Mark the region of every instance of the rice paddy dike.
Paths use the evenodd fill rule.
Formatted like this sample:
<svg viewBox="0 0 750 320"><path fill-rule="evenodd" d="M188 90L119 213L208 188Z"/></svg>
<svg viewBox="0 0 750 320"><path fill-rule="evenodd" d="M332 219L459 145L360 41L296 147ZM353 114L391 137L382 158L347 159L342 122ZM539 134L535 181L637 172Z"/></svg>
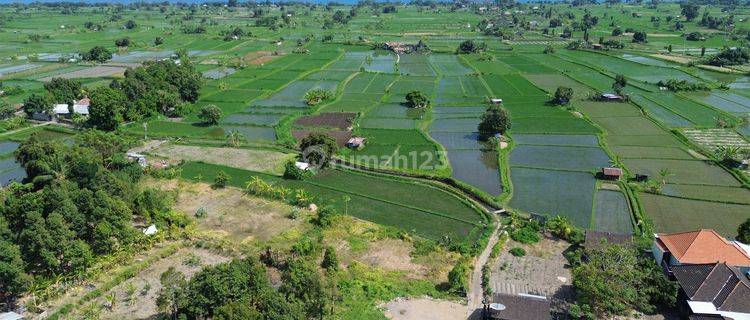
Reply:
<svg viewBox="0 0 750 320"><path fill-rule="evenodd" d="M186 50L206 80L198 101L188 107L189 113L179 118L154 117L124 126L122 132L151 139L180 139L182 145L223 145L229 132L239 132L244 138L241 148L278 150L291 156L300 140L313 132L327 132L342 146L353 136L367 138L364 149L342 149L339 160L366 170L332 169L304 182L288 181L275 174L192 160L182 165L182 178L209 181L222 169L232 176L230 184L241 188L253 176L289 189L306 189L324 204L329 204L353 216L437 240L445 238L472 244L485 232L492 219L471 199L527 214L567 217L579 227L620 233L669 232L711 227L729 238L735 235L737 226L750 215L750 194L747 173L720 163L714 154L716 146L729 145L747 149L750 127L744 119L750 115L750 78L739 71L723 73L662 56L696 60L702 45L711 54L738 41L712 34L702 43L686 41L666 24L656 25L647 17L680 13L678 4L660 4L658 10L641 5L613 9L600 5L586 6L590 13L609 17L589 30L593 37L624 42L622 50L565 49L568 41L542 32L550 23L539 8L524 4L517 14L538 23L526 31L522 39L503 40L475 29L481 19L493 19L502 13L463 8L399 6L396 13L373 12L364 6L348 23L322 29L322 22L337 10L348 12L351 6L314 7L291 5L283 10L294 23L276 28L263 27L248 8L195 7L168 7L175 16L192 15L195 20L173 21L160 12L126 8L119 12L121 22L111 22L111 11L81 6L76 14L62 14L57 10L0 8L2 16L19 15L0 26L0 77L3 87L18 87L23 92L1 98L11 104L18 104L31 94L44 92L43 84L55 77L78 79L86 88L108 85L130 67L169 57L178 50ZM501 98L512 119L507 149L492 148L478 139L477 126L491 98ZM28 128L0 136L0 179L3 183L24 178L11 153L30 131L59 132L52 129ZM118 52L111 60L98 64L69 59L98 44ZM415 43L422 40L431 53L399 54L373 46L387 41ZM592 99L597 93L610 92L616 75L625 76L627 101L605 102ZM659 88L658 81L679 80L710 86L712 91L673 92ZM413 110L404 105L406 93L417 90L427 94L432 106L426 110ZM202 125L197 113L204 105L216 105L224 115L217 126ZM650 35L648 43L631 43L631 34L612 36L613 25L647 31ZM566 108L549 103L558 85L572 88L575 96ZM457 46L466 39L488 44L482 54L455 54ZM617 182L596 178L601 167L622 167L626 177ZM303 98L311 90L327 90L334 96L312 107ZM642 174L661 185L659 192L650 191L645 184L627 180ZM737 13L738 28L749 28L747 8ZM226 40L224 33L240 27L250 35ZM130 37L132 46L116 48L113 40ZM204 33L185 33L185 26L203 25ZM102 21L104 30L85 29L84 24ZM268 7L268 15L282 16L280 7ZM130 19L139 26L131 30L119 26ZM694 22L686 22L688 30L705 30ZM566 8L581 17L584 8ZM571 35L576 40L584 35L576 29ZM163 43L154 45L154 38L163 37ZM665 46L674 47L674 53L665 52ZM717 129L717 119L727 124Z"/></svg>

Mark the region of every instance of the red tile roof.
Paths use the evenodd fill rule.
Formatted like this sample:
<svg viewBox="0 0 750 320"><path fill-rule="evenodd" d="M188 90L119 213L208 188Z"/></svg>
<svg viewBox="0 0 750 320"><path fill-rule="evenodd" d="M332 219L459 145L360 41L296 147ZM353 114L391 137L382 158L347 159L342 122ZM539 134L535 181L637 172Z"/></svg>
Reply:
<svg viewBox="0 0 750 320"><path fill-rule="evenodd" d="M604 175L611 176L620 176L624 173L623 172L621 168L608 167L604 167L606 168L602 168L602 172Z"/></svg>
<svg viewBox="0 0 750 320"><path fill-rule="evenodd" d="M696 230L696 231L668 234L662 234L658 235L657 242L660 246L667 249L680 263L697 264L701 264L723 262L733 266L750 266L750 256L746 253L736 244L728 241L713 230L709 229Z"/></svg>

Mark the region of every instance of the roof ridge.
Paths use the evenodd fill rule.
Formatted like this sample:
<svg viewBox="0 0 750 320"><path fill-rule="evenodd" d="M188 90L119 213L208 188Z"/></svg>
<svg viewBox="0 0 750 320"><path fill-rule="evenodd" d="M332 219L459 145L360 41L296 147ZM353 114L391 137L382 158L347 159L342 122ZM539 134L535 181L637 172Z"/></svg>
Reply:
<svg viewBox="0 0 750 320"><path fill-rule="evenodd" d="M705 284L707 280L716 269L718 267L719 263L718 262L714 264L713 265L711 269L711 270L701 281L699 286L698 287L691 296L690 299L692 300L695 295L702 289ZM712 302L713 304L713 300L712 298Z"/></svg>
<svg viewBox="0 0 750 320"><path fill-rule="evenodd" d="M722 308L724 304L730 298L737 288L742 282L743 281L738 281L725 297L720 306L716 307L718 308ZM730 279L737 276L733 273L730 275ZM726 282L725 285L726 287Z"/></svg>
<svg viewBox="0 0 750 320"><path fill-rule="evenodd" d="M690 243L685 250L685 253L681 256L685 256L692 247L692 246L695 242L700 234L705 230L703 229L701 229L697 231L693 231L695 232L695 236L693 238Z"/></svg>

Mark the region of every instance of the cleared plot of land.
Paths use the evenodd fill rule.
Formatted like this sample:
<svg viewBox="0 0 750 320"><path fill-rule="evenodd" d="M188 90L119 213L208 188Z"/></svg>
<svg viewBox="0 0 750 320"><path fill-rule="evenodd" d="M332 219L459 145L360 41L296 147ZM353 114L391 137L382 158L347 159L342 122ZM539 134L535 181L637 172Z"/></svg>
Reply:
<svg viewBox="0 0 750 320"><path fill-rule="evenodd" d="M229 166L237 168L274 174L279 174L283 173L283 166L285 162L295 157L296 155L266 150L240 149L235 148L213 147L194 146L171 144L166 144L148 152L158 156L172 159L188 161L199 161Z"/></svg>
<svg viewBox="0 0 750 320"><path fill-rule="evenodd" d="M81 78L106 77L119 77L124 75L126 68L122 67L112 66L97 66L93 67L55 75L54 78L64 78L68 79ZM47 77L38 79L46 82L51 80L54 77Z"/></svg>
<svg viewBox="0 0 750 320"><path fill-rule="evenodd" d="M646 174L655 179L661 179L659 174L662 169L666 169L671 173L666 179L667 182L686 184L696 184L726 186L739 186L740 184L733 176L718 166L706 161L692 160L651 159L650 159L623 159L622 161L631 172L638 174Z"/></svg>
<svg viewBox="0 0 750 320"><path fill-rule="evenodd" d="M510 202L510 207L533 213L552 216L557 215L567 216L575 225L584 228L589 228L591 224L592 209L596 182L594 176L590 173L561 171L515 167L513 167L510 174L513 185L513 196Z"/></svg>
<svg viewBox="0 0 750 320"><path fill-rule="evenodd" d="M733 204L683 199L646 193L639 193L638 195L647 214L654 222L657 231L666 233L705 228L711 228L727 237L734 238L737 233L737 226L746 220L750 211L750 206L746 205Z"/></svg>
<svg viewBox="0 0 750 320"><path fill-rule="evenodd" d="M596 200L593 230L629 234L633 234L633 228L630 208L627 199L623 193L619 191L609 190L597 190L596 195Z"/></svg>
<svg viewBox="0 0 750 320"><path fill-rule="evenodd" d="M456 302L423 298L414 299L410 298L399 298L382 305L385 309L385 315L388 319L397 320L420 320L424 319L443 320L462 320L466 319L466 306Z"/></svg>
<svg viewBox="0 0 750 320"><path fill-rule="evenodd" d="M494 292L510 294L528 294L543 295L551 298L564 299L573 297L571 269L565 267L568 265L563 253L571 246L565 241L544 237L541 241L535 244L528 245L509 240L491 269L490 285ZM507 251L515 247L524 248L528 254L522 257L515 257Z"/></svg>
<svg viewBox="0 0 750 320"><path fill-rule="evenodd" d="M684 130L683 133L688 139L697 145L709 151L713 151L720 146L732 146L739 147L743 149L750 149L750 142L734 131L730 129L722 129L716 128L714 129L694 129Z"/></svg>
<svg viewBox="0 0 750 320"><path fill-rule="evenodd" d="M332 112L330 113L324 113L316 115L302 117L296 120L294 124L298 126L313 127L325 127L336 128L342 130L346 130L350 128L354 119L357 114L355 113L336 113Z"/></svg>

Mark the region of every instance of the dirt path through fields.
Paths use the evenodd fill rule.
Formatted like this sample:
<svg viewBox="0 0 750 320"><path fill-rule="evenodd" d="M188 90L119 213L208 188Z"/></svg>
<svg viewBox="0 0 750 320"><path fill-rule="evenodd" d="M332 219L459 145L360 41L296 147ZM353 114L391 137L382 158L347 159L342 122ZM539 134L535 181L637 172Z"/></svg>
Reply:
<svg viewBox="0 0 750 320"><path fill-rule="evenodd" d="M490 237L487 245L475 261L470 283L470 289L467 294L468 302L468 315L470 318L476 313L477 309L481 309L483 297L483 289L481 284L482 272L482 268L487 262L493 248L498 240L498 235L501 225L499 221L497 221L496 225Z"/></svg>

